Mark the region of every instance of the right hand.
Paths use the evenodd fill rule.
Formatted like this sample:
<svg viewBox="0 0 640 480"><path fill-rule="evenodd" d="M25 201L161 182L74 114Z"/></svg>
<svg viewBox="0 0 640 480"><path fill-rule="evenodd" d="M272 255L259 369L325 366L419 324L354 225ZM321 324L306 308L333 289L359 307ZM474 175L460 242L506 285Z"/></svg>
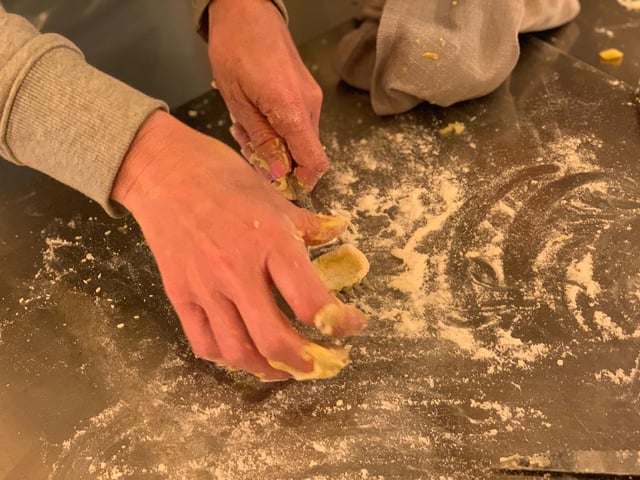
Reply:
<svg viewBox="0 0 640 480"><path fill-rule="evenodd" d="M177 312L195 355L228 367L245 370L265 380L283 380L293 376L298 378L322 365L322 356L340 351L317 346L299 335L276 304L271 288L276 286L299 320L314 326L319 311L331 310L335 335L344 336L362 329L367 321L361 312L340 302L321 283L308 257L305 245L323 243L340 234L343 228L335 226L332 217L317 216L292 204L281 196L238 155L225 145L185 126L166 113L157 111L147 119L130 148L114 185L112 198L128 208L139 223L158 264L167 294ZM342 366L334 367L326 376L334 376Z"/></svg>
<svg viewBox="0 0 640 480"><path fill-rule="evenodd" d="M241 147L243 155L267 178L278 182L281 191L287 176L292 173L305 190L311 190L329 167L329 162L319 139L319 122L322 100L322 91L302 61L280 12L270 0L213 0L209 7L209 56L216 83L233 119L232 134Z"/></svg>

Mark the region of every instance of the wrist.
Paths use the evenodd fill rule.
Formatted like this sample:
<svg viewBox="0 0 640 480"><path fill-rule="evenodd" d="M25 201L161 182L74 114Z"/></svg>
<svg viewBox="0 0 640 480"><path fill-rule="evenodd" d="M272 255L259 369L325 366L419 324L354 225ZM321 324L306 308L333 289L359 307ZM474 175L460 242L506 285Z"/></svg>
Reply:
<svg viewBox="0 0 640 480"><path fill-rule="evenodd" d="M209 35L216 24L229 22L230 15L235 20L245 22L257 13L257 9L268 9L269 12L273 8L283 14L279 7L271 0L211 0L208 7ZM284 19L286 23L286 17L282 15Z"/></svg>
<svg viewBox="0 0 640 480"><path fill-rule="evenodd" d="M190 129L164 111L156 110L144 121L133 140L122 162L112 188L111 199L131 210L135 195L146 178L151 166L165 158L173 156L166 156L166 151L174 145Z"/></svg>

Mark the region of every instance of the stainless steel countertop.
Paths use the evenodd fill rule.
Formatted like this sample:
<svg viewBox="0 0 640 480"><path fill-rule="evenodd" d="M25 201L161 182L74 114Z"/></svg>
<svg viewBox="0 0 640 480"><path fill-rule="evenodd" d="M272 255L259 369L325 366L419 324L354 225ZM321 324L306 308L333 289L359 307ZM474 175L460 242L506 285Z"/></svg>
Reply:
<svg viewBox="0 0 640 480"><path fill-rule="evenodd" d="M0 171L0 479L25 479L396 478L500 478L489 469L503 456L572 450L640 450L640 321L640 165L640 124L632 93L638 75L640 12L628 12L612 0L605 10L595 0L583 2L584 13L576 23L547 34L523 38L521 59L511 78L492 95L446 109L424 105L405 115L380 119L371 112L366 95L339 83L330 68L331 50L346 26L306 45L301 52L326 93L321 135L335 166L313 194L321 209L351 212L354 228L347 236L371 258L370 289L354 301L371 315L368 330L350 340L353 363L336 379L307 383L262 384L243 374L227 372L193 358L162 289L158 271L133 219L110 220L94 203L41 175L2 162ZM177 116L203 131L227 139L228 120L218 93L212 91L175 111ZM597 51L607 44L624 47L626 58L619 68L598 64ZM462 135L440 136L438 130L456 120L466 125ZM595 28L611 29L615 35L603 42Z"/></svg>

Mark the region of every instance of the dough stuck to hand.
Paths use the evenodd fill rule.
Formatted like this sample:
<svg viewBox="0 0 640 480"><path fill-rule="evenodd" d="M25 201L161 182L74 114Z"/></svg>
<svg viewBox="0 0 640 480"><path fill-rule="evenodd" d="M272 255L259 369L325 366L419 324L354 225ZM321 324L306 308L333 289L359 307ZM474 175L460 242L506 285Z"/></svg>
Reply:
<svg viewBox="0 0 640 480"><path fill-rule="evenodd" d="M342 310L341 306L334 304L327 304L317 312L314 318L314 324L319 331L325 335L330 336L334 335L335 326L340 316Z"/></svg>
<svg viewBox="0 0 640 480"><path fill-rule="evenodd" d="M327 348L314 343L309 343L303 348L302 357L306 360L313 362L313 369L309 372L300 371L282 362L272 360L268 360L269 364L276 369L290 373L295 380L305 380L324 379L331 378L337 375L344 367L350 363L348 350L341 348Z"/></svg>
<svg viewBox="0 0 640 480"><path fill-rule="evenodd" d="M361 282L368 273L370 266L366 256L353 245L344 244L317 258L312 262L317 273L325 286L331 291L338 291L357 284Z"/></svg>

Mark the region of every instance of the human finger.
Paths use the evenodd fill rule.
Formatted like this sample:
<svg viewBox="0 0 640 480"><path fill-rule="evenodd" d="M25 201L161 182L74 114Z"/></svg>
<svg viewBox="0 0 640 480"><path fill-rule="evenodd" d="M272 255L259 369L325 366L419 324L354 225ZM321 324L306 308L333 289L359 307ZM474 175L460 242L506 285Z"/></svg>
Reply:
<svg viewBox="0 0 640 480"><path fill-rule="evenodd" d="M299 335L292 326L289 321L276 305L270 286L265 282L261 282L252 289L250 296L241 295L234 299L251 337L258 350L274 368L290 373L296 380L302 380L330 378L338 374L349 362L348 353L345 349L337 347L326 347L310 342Z"/></svg>
<svg viewBox="0 0 640 480"><path fill-rule="evenodd" d="M235 305L229 299L219 294L212 294L205 302L210 325L221 353L222 358L226 365L249 372L264 381L270 381L285 380L291 377L288 373L273 368L259 352L248 333Z"/></svg>
<svg viewBox="0 0 640 480"><path fill-rule="evenodd" d="M184 332L190 344L194 355L199 358L218 363L222 363L222 354L211 329L206 315L203 309L198 305L194 303L175 303L174 307L181 323Z"/></svg>
<svg viewBox="0 0 640 480"><path fill-rule="evenodd" d="M236 109L237 120L242 126L249 140L250 147L253 152L248 159L254 167L268 173L271 179L275 180L284 179L292 170L292 161L285 140L278 135L265 116L254 106L247 102L241 107Z"/></svg>
<svg viewBox="0 0 640 480"><path fill-rule="evenodd" d="M344 304L328 291L326 286L321 281L308 257L305 248L295 249L274 249L267 260L267 267L274 283L299 320L307 324L314 326L324 334L339 338L343 338L363 329L367 323L366 316L354 307Z"/></svg>
<svg viewBox="0 0 640 480"><path fill-rule="evenodd" d="M326 244L334 240L347 230L349 224L349 220L342 216L317 214L307 210L292 205L293 211L290 216L293 220L296 229L300 232L306 246L318 246Z"/></svg>
<svg viewBox="0 0 640 480"><path fill-rule="evenodd" d="M319 113L312 118L311 112L303 100L291 102L279 108L269 108L262 111L277 134L286 141L286 145L296 164L294 175L307 190L311 190L329 167L329 161L319 138L317 125Z"/></svg>

